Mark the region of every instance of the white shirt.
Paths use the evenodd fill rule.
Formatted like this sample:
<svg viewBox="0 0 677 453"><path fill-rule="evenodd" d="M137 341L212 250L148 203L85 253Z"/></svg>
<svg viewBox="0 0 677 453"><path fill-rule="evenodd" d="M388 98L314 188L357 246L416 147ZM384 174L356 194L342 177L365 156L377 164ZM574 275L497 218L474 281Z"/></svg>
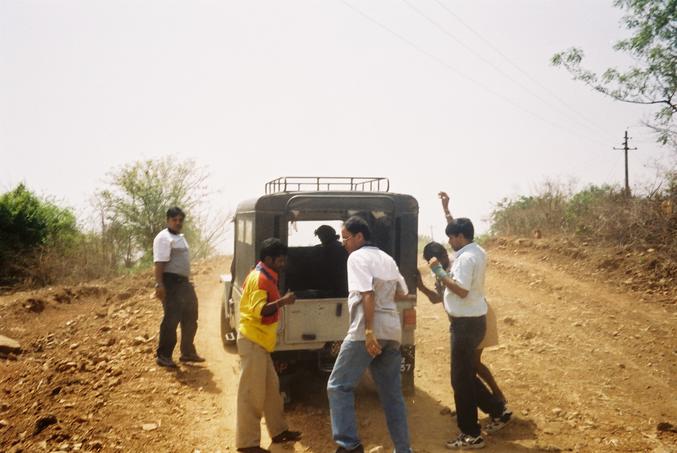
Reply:
<svg viewBox="0 0 677 453"><path fill-rule="evenodd" d="M450 277L462 288L469 291L465 298L460 297L445 287L444 300L444 307L448 314L455 317L477 317L486 315L487 309L484 292L486 261L486 252L478 244L472 242L460 249L456 254L456 258L452 264Z"/></svg>
<svg viewBox="0 0 677 453"><path fill-rule="evenodd" d="M373 330L377 339L390 340L401 342L401 323L395 300L395 295L398 285L403 293L408 293L406 282L400 273L393 258L375 246L364 246L349 255L347 264L348 286L349 293L348 301L351 323L346 337L346 341L364 341L364 314L362 302L362 292L374 291L375 309L373 324Z"/></svg>
<svg viewBox="0 0 677 453"><path fill-rule="evenodd" d="M154 262L166 262L164 272L168 273L172 273L188 277L190 276L190 264L188 244L183 234L178 235L172 233L166 228L155 237L153 244L153 252Z"/></svg>

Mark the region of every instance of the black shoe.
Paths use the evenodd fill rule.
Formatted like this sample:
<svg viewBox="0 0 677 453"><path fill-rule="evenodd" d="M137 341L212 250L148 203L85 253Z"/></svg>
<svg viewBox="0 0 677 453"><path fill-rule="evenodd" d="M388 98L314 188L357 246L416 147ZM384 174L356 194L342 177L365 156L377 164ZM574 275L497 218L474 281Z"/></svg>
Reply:
<svg viewBox="0 0 677 453"><path fill-rule="evenodd" d="M245 448L238 448L237 450L238 452L247 453L270 453L270 451L262 448L260 447L247 447Z"/></svg>
<svg viewBox="0 0 677 453"><path fill-rule="evenodd" d="M472 436L461 433L457 438L449 441L445 445L447 449L457 450L478 449L483 449L486 445L484 440L481 436Z"/></svg>
<svg viewBox="0 0 677 453"><path fill-rule="evenodd" d="M180 359L178 359L182 362L186 362L201 363L207 361L202 357L201 357L196 353L192 354L186 355L181 355Z"/></svg>
<svg viewBox="0 0 677 453"><path fill-rule="evenodd" d="M157 365L168 368L177 368L177 364L170 358L163 356L159 355L156 357L156 361Z"/></svg>
<svg viewBox="0 0 677 453"><path fill-rule="evenodd" d="M272 440L273 443L280 443L297 441L301 439L302 433L298 431L285 430L281 433L273 437Z"/></svg>
<svg viewBox="0 0 677 453"><path fill-rule="evenodd" d="M335 453L364 453L364 449L362 445L358 445L356 448L352 449L347 449L343 447L338 447Z"/></svg>
<svg viewBox="0 0 677 453"><path fill-rule="evenodd" d="M502 413L497 417L491 417L490 421L487 424L484 428L485 432L489 433L493 433L500 430L511 420L512 413L506 406Z"/></svg>

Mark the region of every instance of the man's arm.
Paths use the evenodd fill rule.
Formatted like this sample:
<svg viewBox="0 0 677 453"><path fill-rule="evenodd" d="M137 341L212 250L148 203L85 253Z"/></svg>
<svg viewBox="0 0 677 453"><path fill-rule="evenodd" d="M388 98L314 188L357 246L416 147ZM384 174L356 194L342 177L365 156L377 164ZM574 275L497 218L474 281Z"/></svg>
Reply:
<svg viewBox="0 0 677 453"><path fill-rule="evenodd" d="M441 201L443 210L447 224L451 223L453 221L453 217L450 212L449 209L449 203L450 199L447 193L442 191L442 192L437 193Z"/></svg>
<svg viewBox="0 0 677 453"><path fill-rule="evenodd" d="M164 286L163 281L163 275L165 267L167 263L165 262L154 262L154 274L155 278L156 286L155 294L158 299L164 303L166 295Z"/></svg>
<svg viewBox="0 0 677 453"><path fill-rule="evenodd" d="M442 278L441 281L446 287L461 298L465 298L469 294L469 290L465 289L458 284L454 279L447 275L447 276Z"/></svg>
<svg viewBox="0 0 677 453"><path fill-rule="evenodd" d="M365 292L361 292L365 326L365 346L369 354L373 357L378 356L381 352L381 348L373 331L373 324L375 309L375 297L373 291L369 291Z"/></svg>
<svg viewBox="0 0 677 453"><path fill-rule="evenodd" d="M457 281L452 278L446 273L437 259L438 258L432 258L429 263L431 269L442 283L442 284L459 297L464 298L469 294L469 290L462 287Z"/></svg>
<svg viewBox="0 0 677 453"><path fill-rule="evenodd" d="M261 311L261 316L265 317L274 315L277 310L282 307L286 305L292 305L295 301L295 295L292 291L288 291L285 295L275 301L267 302L264 306Z"/></svg>
<svg viewBox="0 0 677 453"><path fill-rule="evenodd" d="M427 288L423 283L420 271L417 268L417 278L416 276L417 284L417 289L421 291L428 298L430 302L434 304L442 302L443 298L437 291Z"/></svg>

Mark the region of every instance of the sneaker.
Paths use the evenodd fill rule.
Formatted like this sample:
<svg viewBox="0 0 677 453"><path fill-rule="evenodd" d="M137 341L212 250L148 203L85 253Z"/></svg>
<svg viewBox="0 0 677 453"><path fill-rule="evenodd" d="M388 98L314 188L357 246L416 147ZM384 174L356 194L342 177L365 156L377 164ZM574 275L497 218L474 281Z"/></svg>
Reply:
<svg viewBox="0 0 677 453"><path fill-rule="evenodd" d="M364 449L362 445L361 444L356 447L357 448L352 449L348 449L343 447L338 447L335 453L364 453Z"/></svg>
<svg viewBox="0 0 677 453"><path fill-rule="evenodd" d="M156 356L156 361L157 365L167 368L177 368L177 364L170 358L160 355Z"/></svg>
<svg viewBox="0 0 677 453"><path fill-rule="evenodd" d="M301 439L302 436L300 431L294 431L286 430L281 433L273 437L272 440L273 443L280 443L297 441Z"/></svg>
<svg viewBox="0 0 677 453"><path fill-rule="evenodd" d="M485 442L481 435L476 437L460 433L456 439L448 441L445 446L449 449L465 450L468 449L480 449L485 447Z"/></svg>
<svg viewBox="0 0 677 453"><path fill-rule="evenodd" d="M207 361L202 357L200 356L196 353L188 355L181 355L180 359L178 359L182 362L186 362L201 363Z"/></svg>
<svg viewBox="0 0 677 453"><path fill-rule="evenodd" d="M491 417L490 421L487 424L484 429L486 433L493 433L498 431L502 429L511 419L512 413L509 409L505 408L504 409L501 415L497 417Z"/></svg>

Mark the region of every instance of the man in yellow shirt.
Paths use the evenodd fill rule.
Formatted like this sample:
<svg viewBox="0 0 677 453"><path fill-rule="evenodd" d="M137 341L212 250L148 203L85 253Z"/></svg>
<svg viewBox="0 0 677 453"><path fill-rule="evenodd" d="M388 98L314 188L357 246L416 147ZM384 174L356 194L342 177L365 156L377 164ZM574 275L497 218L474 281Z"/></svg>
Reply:
<svg viewBox="0 0 677 453"><path fill-rule="evenodd" d="M283 401L279 391L279 380L270 354L275 348L280 307L295 303L295 294L289 291L281 298L278 289L278 274L286 266L287 246L275 238L269 238L263 241L259 255L260 260L246 278L240 303L239 334L237 342L241 365L241 371L238 389L237 408L236 443L237 451L247 453L269 453L269 451L260 447L260 424L262 416L266 418L266 425L273 443L279 443L300 440L301 432L289 430L283 412Z"/></svg>

